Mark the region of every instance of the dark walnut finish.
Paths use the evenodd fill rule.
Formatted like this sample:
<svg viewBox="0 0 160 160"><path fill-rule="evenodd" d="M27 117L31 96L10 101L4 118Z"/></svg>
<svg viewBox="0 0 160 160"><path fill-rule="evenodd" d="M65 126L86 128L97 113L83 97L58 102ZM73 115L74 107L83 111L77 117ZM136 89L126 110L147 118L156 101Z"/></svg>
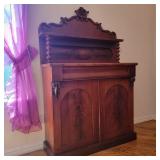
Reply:
<svg viewBox="0 0 160 160"><path fill-rule="evenodd" d="M91 19L87 17L88 12L82 8L80 8L74 12L76 12L76 16L72 16L71 18L65 18L67 17L61 18L60 24L51 23L47 24L42 22L39 27L39 35L41 62L42 64L60 62L64 63L67 62L119 62L119 42L124 41L121 39L117 39L115 33L107 30L103 30L100 23L95 22Z"/></svg>
<svg viewBox="0 0 160 160"><path fill-rule="evenodd" d="M127 142L136 138L136 134L133 129L133 91L135 76L135 67L138 63L119 63L119 42L124 41L117 38L115 33L107 30L102 30L101 23L97 23L86 16L90 13L81 7L75 11L76 15L69 18L61 18L60 24L50 23L51 24L42 23L39 27L39 35L40 53L44 93L45 115L45 136L44 149L47 151L48 155L85 155L116 145Z"/></svg>

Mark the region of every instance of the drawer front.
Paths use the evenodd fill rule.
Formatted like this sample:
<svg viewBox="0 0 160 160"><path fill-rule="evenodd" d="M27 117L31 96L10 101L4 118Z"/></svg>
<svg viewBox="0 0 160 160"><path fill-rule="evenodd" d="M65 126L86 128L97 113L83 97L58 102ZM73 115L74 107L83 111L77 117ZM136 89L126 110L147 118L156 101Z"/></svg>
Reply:
<svg viewBox="0 0 160 160"><path fill-rule="evenodd" d="M80 65L54 65L52 66L53 70L53 78L55 78L55 80L63 81L72 80L81 80L94 79L98 79L115 78L127 78L134 77L135 75L135 66L131 65L123 65L119 64L107 65L97 65L91 64L93 65L86 65L82 64Z"/></svg>

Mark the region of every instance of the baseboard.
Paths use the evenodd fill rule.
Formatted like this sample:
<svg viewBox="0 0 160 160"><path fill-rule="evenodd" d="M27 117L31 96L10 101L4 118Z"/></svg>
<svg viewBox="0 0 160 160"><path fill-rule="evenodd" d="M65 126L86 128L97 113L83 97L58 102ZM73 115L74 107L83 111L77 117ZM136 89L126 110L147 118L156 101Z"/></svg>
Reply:
<svg viewBox="0 0 160 160"><path fill-rule="evenodd" d="M151 115L147 115L139 117L135 117L134 120L134 124L146 121L151 120L156 120L156 114L149 114Z"/></svg>
<svg viewBox="0 0 160 160"><path fill-rule="evenodd" d="M44 149L43 148L43 141L42 143L34 144L34 145L20 146L13 149L8 149L10 150L5 151L4 155L7 156L16 156L24 154L38 150Z"/></svg>

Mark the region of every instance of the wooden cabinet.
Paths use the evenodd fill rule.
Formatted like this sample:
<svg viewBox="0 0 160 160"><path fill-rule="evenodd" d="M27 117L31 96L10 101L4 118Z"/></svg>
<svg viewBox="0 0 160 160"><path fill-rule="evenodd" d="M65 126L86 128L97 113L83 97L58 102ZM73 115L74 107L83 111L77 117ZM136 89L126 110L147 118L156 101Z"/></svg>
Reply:
<svg viewBox="0 0 160 160"><path fill-rule="evenodd" d="M45 125L45 136L44 149L47 151L48 155L85 155L116 145L127 142L136 138L136 134L133 128L133 91L135 76L135 68L138 63L119 63L119 42L124 41L121 39L117 39L115 33L105 30L103 30L100 23L95 23L94 21L87 17L88 12L84 9L80 7L76 12L76 15L70 18L61 18L61 24L49 23L51 24L42 23L39 28L39 34L40 50L42 74L43 81L44 99Z"/></svg>

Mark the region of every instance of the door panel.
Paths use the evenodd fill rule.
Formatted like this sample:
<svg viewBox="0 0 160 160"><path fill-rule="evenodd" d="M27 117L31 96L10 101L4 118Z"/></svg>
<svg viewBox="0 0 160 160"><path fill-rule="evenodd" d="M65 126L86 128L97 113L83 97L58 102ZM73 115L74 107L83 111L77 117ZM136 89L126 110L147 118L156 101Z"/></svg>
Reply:
<svg viewBox="0 0 160 160"><path fill-rule="evenodd" d="M102 80L100 84L100 89L101 117L101 135L103 140L113 138L117 136L119 136L128 132L133 128L131 127L133 127L131 122L132 120L133 113L131 105L131 95L130 93L132 89L130 89L129 82L126 80Z"/></svg>
<svg viewBox="0 0 160 160"><path fill-rule="evenodd" d="M87 145L95 143L98 141L98 120L99 120L98 116L99 114L97 97L98 82L94 81L74 81L70 82L61 82L60 85L60 93L58 98L54 96L53 101L54 99L54 114L55 120L54 118L55 130L57 136L58 134L58 140L56 135L55 141L57 148L58 151L65 151L69 149L76 148Z"/></svg>

